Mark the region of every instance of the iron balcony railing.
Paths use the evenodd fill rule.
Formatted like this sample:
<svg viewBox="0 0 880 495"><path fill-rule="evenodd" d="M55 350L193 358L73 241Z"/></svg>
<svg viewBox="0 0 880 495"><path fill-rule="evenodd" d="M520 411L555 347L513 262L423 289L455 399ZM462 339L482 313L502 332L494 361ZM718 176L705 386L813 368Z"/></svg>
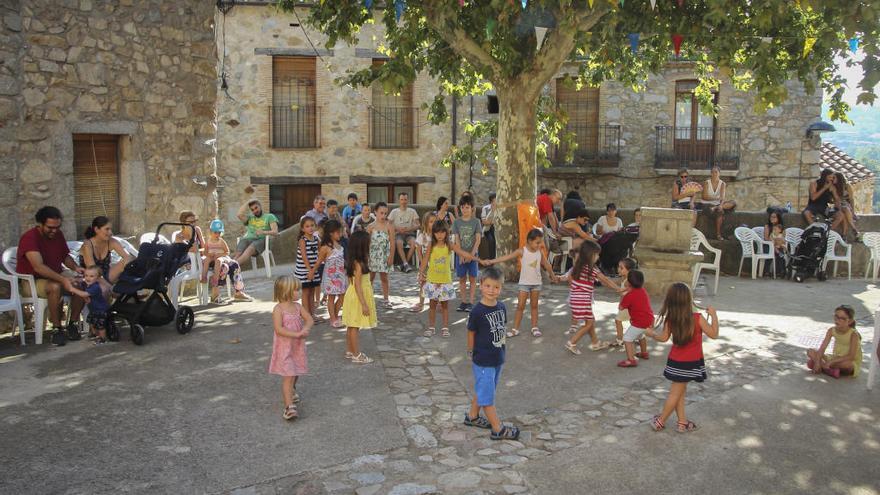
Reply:
<svg viewBox="0 0 880 495"><path fill-rule="evenodd" d="M413 149L418 147L419 137L418 131L419 127L419 109L415 107L379 107L369 106L369 139L370 147L376 149Z"/></svg>
<svg viewBox="0 0 880 495"><path fill-rule="evenodd" d="M286 149L319 148L321 144L320 124L321 108L314 105L278 105L269 107L270 137L270 148Z"/></svg>
<svg viewBox="0 0 880 495"><path fill-rule="evenodd" d="M620 145L621 125L594 125L571 123L567 127L568 132L574 132L577 145L570 161L566 160L567 150L565 146L555 147L551 160L554 166L594 166L615 167L619 164L620 156Z"/></svg>
<svg viewBox="0 0 880 495"><path fill-rule="evenodd" d="M666 169L684 168L707 169L717 165L723 170L738 170L740 161L740 145L741 129L736 127L688 127L656 126L655 131L655 168Z"/></svg>

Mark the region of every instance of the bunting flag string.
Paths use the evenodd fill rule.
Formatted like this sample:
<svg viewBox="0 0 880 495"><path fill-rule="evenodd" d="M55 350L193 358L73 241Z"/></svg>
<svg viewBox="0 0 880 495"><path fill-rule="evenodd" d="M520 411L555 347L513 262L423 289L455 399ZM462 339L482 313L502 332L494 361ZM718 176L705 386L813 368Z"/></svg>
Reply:
<svg viewBox="0 0 880 495"><path fill-rule="evenodd" d="M856 53L858 49L859 43L858 37L854 37L849 40L849 46L850 50L852 53Z"/></svg>
<svg viewBox="0 0 880 495"><path fill-rule="evenodd" d="M529 0L521 0L522 8L525 10L527 7L527 1Z"/></svg>
<svg viewBox="0 0 880 495"><path fill-rule="evenodd" d="M588 4L591 9L593 8L594 0L588 0Z"/></svg>
<svg viewBox="0 0 880 495"><path fill-rule="evenodd" d="M464 0L459 0L459 7L462 8L464 7Z"/></svg>
<svg viewBox="0 0 880 495"><path fill-rule="evenodd" d="M371 9L373 4L373 0L364 0L364 4L367 10L369 10Z"/></svg>
<svg viewBox="0 0 880 495"><path fill-rule="evenodd" d="M629 33L628 36L631 50L634 55L638 53L638 49L640 34L638 33Z"/></svg>
<svg viewBox="0 0 880 495"><path fill-rule="evenodd" d="M817 39L814 37L809 37L804 40L804 44L803 49L802 58L806 58L812 49Z"/></svg>

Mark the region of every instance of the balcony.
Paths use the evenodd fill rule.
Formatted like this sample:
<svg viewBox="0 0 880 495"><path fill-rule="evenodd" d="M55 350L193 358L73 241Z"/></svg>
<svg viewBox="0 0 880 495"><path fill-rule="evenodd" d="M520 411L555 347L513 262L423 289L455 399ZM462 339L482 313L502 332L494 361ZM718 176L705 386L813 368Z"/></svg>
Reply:
<svg viewBox="0 0 880 495"><path fill-rule="evenodd" d="M740 139L741 129L734 127L688 127L656 126L655 131L655 169L677 169L682 168L697 169L709 169L716 165L723 170L738 170L740 161Z"/></svg>
<svg viewBox="0 0 880 495"><path fill-rule="evenodd" d="M320 126L321 108L313 105L299 106L295 104L269 107L270 139L270 147L277 149L301 149L320 148L321 144Z"/></svg>
<svg viewBox="0 0 880 495"><path fill-rule="evenodd" d="M620 159L620 145L621 125L590 125L577 123L567 125L567 131L574 133L577 146L573 153L572 161L566 161L566 148L561 146L554 149L551 156L551 161L554 167L617 167Z"/></svg>
<svg viewBox="0 0 880 495"><path fill-rule="evenodd" d="M419 111L418 107L377 107L372 106L368 107L369 115L369 143L371 149L414 149L418 147Z"/></svg>

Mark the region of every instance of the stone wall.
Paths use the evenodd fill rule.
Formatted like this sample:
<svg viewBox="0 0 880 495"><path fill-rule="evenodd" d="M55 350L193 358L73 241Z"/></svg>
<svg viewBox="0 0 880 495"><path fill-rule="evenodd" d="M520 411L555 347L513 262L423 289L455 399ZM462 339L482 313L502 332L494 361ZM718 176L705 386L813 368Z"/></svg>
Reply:
<svg viewBox="0 0 880 495"><path fill-rule="evenodd" d="M3 31L0 72L0 162L0 205L18 205L0 232L0 247L16 244L19 233L33 223L33 211L45 204L56 204L68 218L73 218L73 133L119 134L121 218L113 219L117 231L136 235L164 220L177 218L177 211L187 208L202 213L206 204L202 188L193 183L192 177L214 172L212 141L215 136L215 114L217 59L214 44L214 2L187 0L180 2L125 0L15 0L2 3ZM72 221L66 221L65 235L76 239Z"/></svg>
<svg viewBox="0 0 880 495"><path fill-rule="evenodd" d="M874 213L873 208L873 202L875 190L875 182L876 178L865 180L852 184L854 196L853 200L853 204L856 214L867 214Z"/></svg>

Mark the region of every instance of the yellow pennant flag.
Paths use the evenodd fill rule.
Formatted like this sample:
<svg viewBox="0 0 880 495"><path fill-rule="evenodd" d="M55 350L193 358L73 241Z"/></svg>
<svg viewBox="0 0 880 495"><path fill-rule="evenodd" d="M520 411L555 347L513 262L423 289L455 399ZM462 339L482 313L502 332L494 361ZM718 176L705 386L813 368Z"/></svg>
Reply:
<svg viewBox="0 0 880 495"><path fill-rule="evenodd" d="M593 8L594 0L588 0L589 7L592 9Z"/></svg>
<svg viewBox="0 0 880 495"><path fill-rule="evenodd" d="M812 49L817 39L813 37L809 37L805 39L804 44L802 58L806 58Z"/></svg>

